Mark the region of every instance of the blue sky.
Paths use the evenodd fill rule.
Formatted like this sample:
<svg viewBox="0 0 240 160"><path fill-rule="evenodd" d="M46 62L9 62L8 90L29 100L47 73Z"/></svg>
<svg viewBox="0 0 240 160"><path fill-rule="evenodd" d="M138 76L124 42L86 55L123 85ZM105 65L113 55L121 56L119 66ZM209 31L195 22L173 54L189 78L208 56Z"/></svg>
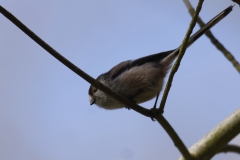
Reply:
<svg viewBox="0 0 240 160"><path fill-rule="evenodd" d="M180 155L179 151L175 148L171 140L159 124L131 110L123 109L110 111L102 109L94 105L90 107L87 93L89 84L60 63L4 17L0 15L0 75L0 159L5 160L77 160L81 159L96 160L112 159L117 160L140 160L177 159ZM155 0L124 0L120 1L110 0L66 1L60 0L36 1L24 0L2 0L0 4L8 10L50 45L83 70L95 78L121 61L138 58L147 55L172 49L180 45L188 27L191 17L182 1L172 0L167 1ZM169 121L187 146L191 146L229 115L240 107L240 75L217 49L210 43L209 39L203 36L187 50L180 67L176 75L167 101L164 115ZM219 41L240 61L240 31L240 9L236 5L231 14L213 28L212 31ZM229 0L211 0L205 1L200 16L206 22L233 3ZM226 159L237 160L239 156L232 154L222 154L212 158L216 160ZM153 100L141 105L150 108L155 104ZM240 138L238 137L231 142L240 145ZM197 1L191 2L195 7ZM195 31L200 28L197 24Z"/></svg>

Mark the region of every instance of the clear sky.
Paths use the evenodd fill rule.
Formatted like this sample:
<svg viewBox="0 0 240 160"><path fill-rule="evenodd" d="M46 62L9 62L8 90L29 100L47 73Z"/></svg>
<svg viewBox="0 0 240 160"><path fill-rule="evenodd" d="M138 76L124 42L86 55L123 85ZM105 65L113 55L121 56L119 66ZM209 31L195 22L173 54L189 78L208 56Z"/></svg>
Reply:
<svg viewBox="0 0 240 160"><path fill-rule="evenodd" d="M0 160L147 160L170 160L177 159L180 155L179 151L175 148L171 140L159 124L131 110L123 109L110 111L99 108L95 105L89 106L88 93L89 84L55 59L4 17L0 14L0 156ZM178 0L120 0L84 0L79 1L47 0L10 0L1 0L1 5L7 9L44 40L72 62L95 78L121 61L137 58L162 51L170 50L180 45L188 27L191 18L183 2ZM219 51L210 42L204 35L188 49L174 80L166 105L164 116L173 126L187 147L191 146L229 115L240 107L240 75ZM219 41L240 61L240 9L237 4L231 14L213 28L212 31ZM205 0L200 16L206 22L233 3L229 0ZM239 155L229 153L216 156L213 160L221 160L228 159L235 160L239 159ZM153 100L141 105L147 108L151 108L154 102ZM232 143L240 145L240 137L234 139ZM197 1L191 1L195 7ZM195 31L200 27L196 26Z"/></svg>

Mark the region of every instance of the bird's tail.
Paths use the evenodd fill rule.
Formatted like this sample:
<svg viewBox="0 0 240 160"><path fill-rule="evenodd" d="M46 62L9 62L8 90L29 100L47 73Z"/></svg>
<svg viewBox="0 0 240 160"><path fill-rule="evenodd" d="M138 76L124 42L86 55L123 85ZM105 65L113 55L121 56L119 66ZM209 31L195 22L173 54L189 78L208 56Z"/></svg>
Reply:
<svg viewBox="0 0 240 160"><path fill-rule="evenodd" d="M213 18L206 24L200 29L190 37L188 41L187 46L188 47L192 44L205 33L216 24L224 18L232 11L233 5L231 5L216 16ZM169 68L169 67L174 60L178 54L181 46L180 46L176 49L162 60L160 63Z"/></svg>

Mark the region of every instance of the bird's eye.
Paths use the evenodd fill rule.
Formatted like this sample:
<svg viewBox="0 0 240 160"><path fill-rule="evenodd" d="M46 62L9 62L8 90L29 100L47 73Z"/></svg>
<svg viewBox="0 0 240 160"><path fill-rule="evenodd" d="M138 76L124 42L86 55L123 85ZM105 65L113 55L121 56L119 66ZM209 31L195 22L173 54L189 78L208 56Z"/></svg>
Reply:
<svg viewBox="0 0 240 160"><path fill-rule="evenodd" d="M93 92L96 92L97 90L97 88L93 88Z"/></svg>

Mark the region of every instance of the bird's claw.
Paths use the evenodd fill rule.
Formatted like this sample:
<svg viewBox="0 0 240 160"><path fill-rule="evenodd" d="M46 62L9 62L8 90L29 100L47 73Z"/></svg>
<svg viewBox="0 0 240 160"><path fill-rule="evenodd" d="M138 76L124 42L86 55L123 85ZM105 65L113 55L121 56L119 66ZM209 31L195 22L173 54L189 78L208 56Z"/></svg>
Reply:
<svg viewBox="0 0 240 160"><path fill-rule="evenodd" d="M130 110L132 108L125 106L126 109Z"/></svg>
<svg viewBox="0 0 240 160"><path fill-rule="evenodd" d="M137 104L136 101L130 98L128 98L131 102ZM131 108L127 106L124 107L129 110L131 109Z"/></svg>
<svg viewBox="0 0 240 160"><path fill-rule="evenodd" d="M149 110L153 113L153 117L151 117L151 119L153 122L157 120L156 119L155 117L157 117L159 113L158 109L155 108L157 107L154 107Z"/></svg>
<svg viewBox="0 0 240 160"><path fill-rule="evenodd" d="M155 120L152 116L151 119L154 123L156 120L156 118Z"/></svg>

